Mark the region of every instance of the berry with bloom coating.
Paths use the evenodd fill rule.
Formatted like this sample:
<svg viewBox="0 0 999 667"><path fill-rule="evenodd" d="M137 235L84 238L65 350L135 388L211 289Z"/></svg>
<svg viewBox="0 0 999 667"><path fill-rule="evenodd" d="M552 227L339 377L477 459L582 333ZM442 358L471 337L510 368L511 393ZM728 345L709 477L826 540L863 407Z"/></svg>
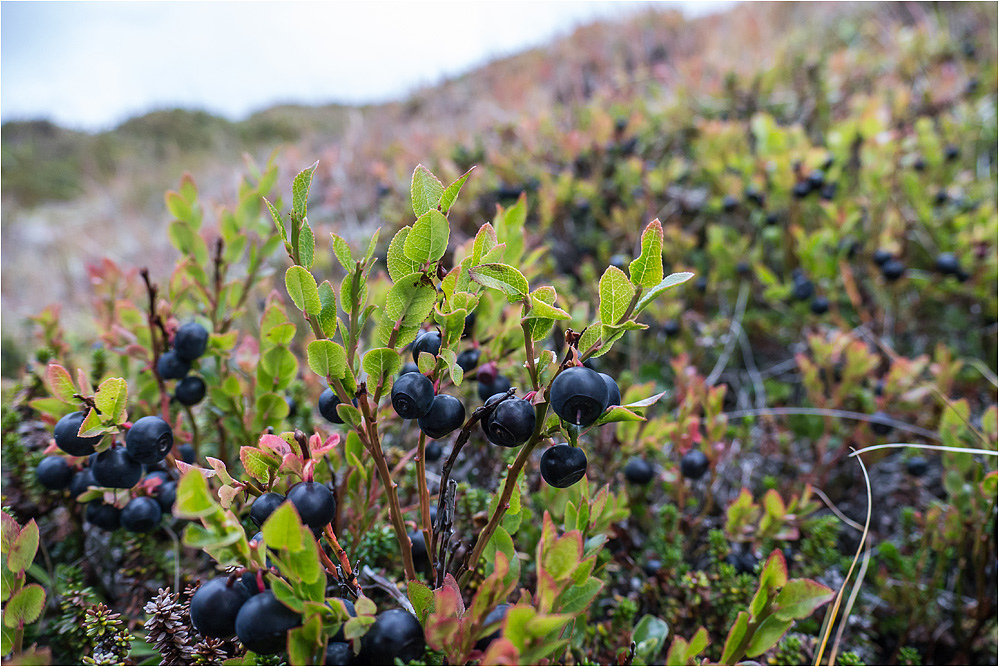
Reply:
<svg viewBox="0 0 999 667"><path fill-rule="evenodd" d="M173 344L175 352L180 359L190 362L202 356L206 350L209 337L209 332L201 325L196 322L188 322L180 327L175 334Z"/></svg>
<svg viewBox="0 0 999 667"><path fill-rule="evenodd" d="M566 444L561 444L548 448L541 457L540 469L542 477L549 485L558 488L567 488L575 484L585 475L587 468L587 459L583 449Z"/></svg>
<svg viewBox="0 0 999 667"><path fill-rule="evenodd" d="M582 426L591 425L604 411L608 404L608 387L599 373L585 367L577 366L566 369L557 375L550 388L551 405L555 413L565 421Z"/></svg>
<svg viewBox="0 0 999 667"><path fill-rule="evenodd" d="M536 416L534 406L528 401L514 397L510 397L500 401L489 415L482 423L484 432L491 443L506 447L516 447L523 444L531 437L536 425ZM506 394L498 394L488 400L501 399Z"/></svg>
<svg viewBox="0 0 999 667"><path fill-rule="evenodd" d="M392 387L391 398L393 407L399 416L405 419L418 419L427 414L433 405L434 397L434 391L433 382L427 377L419 373L409 373L398 378Z"/></svg>
<svg viewBox="0 0 999 667"><path fill-rule="evenodd" d="M155 415L143 417L134 422L126 435L126 448L130 457L141 464L154 464L164 459L173 447L174 441L172 429L168 423L160 417Z"/></svg>
<svg viewBox="0 0 999 667"><path fill-rule="evenodd" d="M200 402L204 397L206 393L206 385L204 381L201 377L193 375L189 375L177 383L174 396L179 403L186 406L193 406Z"/></svg>
<svg viewBox="0 0 999 667"><path fill-rule="evenodd" d="M130 457L125 448L117 446L91 456L90 469L98 486L113 488L131 488L137 484L142 475L142 465Z"/></svg>
<svg viewBox="0 0 999 667"><path fill-rule="evenodd" d="M159 375L162 379L169 380L179 380L185 377L190 370L190 362L180 358L175 351L168 351L159 357L156 368Z"/></svg>
<svg viewBox="0 0 999 667"><path fill-rule="evenodd" d="M101 441L101 436L88 437L84 438L78 435L80 427L87 414L83 412L75 412L66 415L59 420L54 429L54 436L56 444L61 450L73 456L88 456L94 452L94 447Z"/></svg>
<svg viewBox="0 0 999 667"><path fill-rule="evenodd" d="M286 497L295 507L304 523L315 533L322 531L324 527L332 521L336 513L336 501L334 495L325 485L315 482L303 482L293 485Z"/></svg>
<svg viewBox="0 0 999 667"><path fill-rule="evenodd" d="M162 516L162 510L158 502L153 498L145 496L132 498L121 511L121 525L130 532L137 533L145 533L154 529L159 523Z"/></svg>
<svg viewBox="0 0 999 667"><path fill-rule="evenodd" d="M236 631L236 620L239 612L250 596L245 587L229 581L229 576L213 578L199 587L190 600L190 615L193 626L203 636L221 639L232 637Z"/></svg>
<svg viewBox="0 0 999 667"><path fill-rule="evenodd" d="M73 480L74 474L65 458L58 456L48 456L41 460L37 467L35 472L38 482L47 489L54 491L62 490L68 487Z"/></svg>

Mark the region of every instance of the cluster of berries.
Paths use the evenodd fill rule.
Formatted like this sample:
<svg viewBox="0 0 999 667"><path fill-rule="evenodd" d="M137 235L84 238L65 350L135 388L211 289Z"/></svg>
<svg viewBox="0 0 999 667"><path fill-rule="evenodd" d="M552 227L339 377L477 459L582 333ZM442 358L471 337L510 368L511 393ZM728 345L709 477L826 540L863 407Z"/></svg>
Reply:
<svg viewBox="0 0 999 667"><path fill-rule="evenodd" d="M188 322L180 327L174 335L173 348L159 357L156 368L159 376L165 380L179 380L175 389L174 398L183 405L189 406L197 404L204 398L207 386L201 377L189 374L192 363L203 355L207 348L209 333L204 327L195 322Z"/></svg>
<svg viewBox="0 0 999 667"><path fill-rule="evenodd" d="M79 469L63 456L54 455L42 458L35 471L38 482L47 489L54 491L68 490L75 499L91 488L130 489L140 484L146 495L134 495L122 509L98 500L87 504L85 519L96 527L109 531L122 527L131 532L145 533L158 526L163 514L171 512L176 498L177 483L166 471L159 469L161 463L173 449L174 441L171 425L157 415L139 418L127 431L124 448L117 442L102 452L94 451L102 436L82 437L78 434L87 414L83 412L73 412L60 419L54 430L54 439L58 448L73 457L87 457L86 463ZM178 452L186 462L194 462L194 449L189 445L181 445Z"/></svg>

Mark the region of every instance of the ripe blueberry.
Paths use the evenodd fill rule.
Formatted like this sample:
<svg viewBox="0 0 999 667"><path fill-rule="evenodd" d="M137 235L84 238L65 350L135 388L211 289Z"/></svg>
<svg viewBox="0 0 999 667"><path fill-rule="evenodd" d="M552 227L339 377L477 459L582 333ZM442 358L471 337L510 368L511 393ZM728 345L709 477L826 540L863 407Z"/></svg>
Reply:
<svg viewBox="0 0 999 667"><path fill-rule="evenodd" d="M545 451L541 458L540 469L542 477L549 485L558 488L567 488L575 484L585 475L587 468L587 459L584 451L580 448L565 444L552 446Z"/></svg>
<svg viewBox="0 0 999 667"><path fill-rule="evenodd" d="M741 261L736 264L735 270L737 275L744 276L749 276L752 271L751 267L749 263L745 261Z"/></svg>
<svg viewBox="0 0 999 667"><path fill-rule="evenodd" d="M398 415L405 419L418 419L426 415L433 405L434 397L434 389L432 381L427 377L419 373L409 373L398 378L392 387L391 398L393 406Z"/></svg>
<svg viewBox="0 0 999 667"><path fill-rule="evenodd" d="M643 565L643 572L650 577L654 577L658 575L664 566L661 561L654 559L646 561Z"/></svg>
<svg viewBox="0 0 999 667"><path fill-rule="evenodd" d="M332 521L336 512L336 501L334 495L325 485L315 482L300 482L292 487L287 494L287 499L292 502L303 522L315 533L322 531L324 527Z"/></svg>
<svg viewBox="0 0 999 667"><path fill-rule="evenodd" d="M780 220L779 214L775 212L771 212L766 215L764 222L768 226L774 226L778 224Z"/></svg>
<svg viewBox="0 0 999 667"><path fill-rule="evenodd" d="M224 639L234 636L236 629L236 621L238 613L250 597L245 587L229 581L229 576L213 578L200 586L190 600L190 615L193 626L202 636Z"/></svg>
<svg viewBox="0 0 999 667"><path fill-rule="evenodd" d="M494 410L483 422L483 429L490 442L497 445L507 447L516 447L524 443L531 437L536 425L536 417L534 407L528 401L514 397L499 401ZM502 398L503 394L497 394L489 400Z"/></svg>
<svg viewBox="0 0 999 667"><path fill-rule="evenodd" d="M336 394L330 388L326 388L321 394L318 401L318 407L321 415L328 421L335 424L342 424L344 423L337 412L337 407L341 402Z"/></svg>
<svg viewBox="0 0 999 667"><path fill-rule="evenodd" d="M873 253L872 258L875 264L880 267L882 266L893 258L893 254L889 251L885 249L878 249Z"/></svg>
<svg viewBox="0 0 999 667"><path fill-rule="evenodd" d="M607 386L600 374L590 369L576 366L566 369L557 375L551 386L550 395L553 410L562 419L574 424L585 426L592 424L604 411L608 404L608 391Z"/></svg>
<svg viewBox="0 0 999 667"><path fill-rule="evenodd" d="M902 277L906 269L904 264L900 261L896 259L892 259L881 266L882 275L890 282L893 282Z"/></svg>
<svg viewBox="0 0 999 667"><path fill-rule="evenodd" d="M929 465L927 460L920 456L914 456L906 461L906 469L909 475L916 477L922 477L928 470Z"/></svg>
<svg viewBox="0 0 999 667"><path fill-rule="evenodd" d="M491 382L484 382L480 378L478 382L477 392L479 399L484 401L496 394L504 393L510 389L512 385L509 379L501 375L497 375L493 377Z"/></svg>
<svg viewBox="0 0 999 667"><path fill-rule="evenodd" d="M945 188L940 188L935 194L934 199L934 203L939 206L946 204L949 198L949 196Z"/></svg>
<svg viewBox="0 0 999 667"><path fill-rule="evenodd" d="M145 533L154 529L159 523L162 516L162 510L159 504L155 499L145 496L139 496L131 499L122 510L120 519L122 525L127 531L137 533Z"/></svg>
<svg viewBox="0 0 999 667"><path fill-rule="evenodd" d="M638 457L634 457L629 460L624 469L624 475L626 480L631 483L641 485L645 485L652 481L655 475L652 465L643 459Z"/></svg>
<svg viewBox="0 0 999 667"><path fill-rule="evenodd" d="M94 447L101 441L101 436L88 437L84 438L78 435L80 428L87 414L83 412L76 412L65 415L57 423L54 430L54 436L56 444L61 450L73 456L88 456L94 452Z"/></svg>
<svg viewBox="0 0 999 667"><path fill-rule="evenodd" d="M188 322L180 327L175 334L173 344L174 350L179 358L188 362L193 361L203 355L207 347L209 333L205 328L196 322Z"/></svg>
<svg viewBox="0 0 999 667"><path fill-rule="evenodd" d="M247 599L238 610L235 620L235 633L247 649L261 655L269 655L281 652L287 647L287 632L301 624L301 616L279 602L273 592L269 590Z"/></svg>
<svg viewBox="0 0 999 667"><path fill-rule="evenodd" d="M325 656L324 664L328 666L343 666L352 665L355 657L353 651L348 643L341 641L330 641L327 645Z"/></svg>
<svg viewBox="0 0 999 667"><path fill-rule="evenodd" d="M948 144L944 149L944 156L947 161L951 161L956 160L959 155L959 150L957 146L952 144Z"/></svg>
<svg viewBox="0 0 999 667"><path fill-rule="evenodd" d="M606 385L608 393L607 407L612 406L617 406L621 404L621 395L619 387L615 380L609 375L605 373L599 373Z"/></svg>
<svg viewBox="0 0 999 667"><path fill-rule="evenodd" d="M91 456L90 467L94 478L98 486L113 488L131 488L137 484L142 475L142 465L130 457L125 448L117 446Z"/></svg>
<svg viewBox="0 0 999 667"><path fill-rule="evenodd" d="M250 518L257 527L261 527L266 520L279 505L287 499L283 494L273 492L269 492L263 494L254 500L250 512Z"/></svg>
<svg viewBox="0 0 999 667"><path fill-rule="evenodd" d="M200 402L204 397L206 393L206 385L203 379L198 376L190 375L178 382L175 389L175 397L178 402L186 406L191 406Z"/></svg>
<svg viewBox="0 0 999 667"><path fill-rule="evenodd" d="M458 398L445 394L440 394L434 397L430 410L423 416L418 419L418 424L421 431L431 438L437 439L442 438L461 427L465 419L465 407Z"/></svg>
<svg viewBox="0 0 999 667"><path fill-rule="evenodd" d="M404 664L422 658L425 650L424 632L417 618L407 611L400 609L391 609L378 614L376 620L362 639L362 649L358 657L362 663L374 665L393 665L398 657Z"/></svg>
<svg viewBox="0 0 999 667"><path fill-rule="evenodd" d="M826 201L830 201L834 199L837 191L838 185L835 181L834 182L824 184L820 191L820 198Z"/></svg>
<svg viewBox="0 0 999 667"><path fill-rule="evenodd" d="M506 618L510 605L503 603L494 608L485 618L483 624L483 630L488 630L489 627L495 624L501 624ZM477 650L484 651L488 648L489 644L500 636L502 627L497 627L494 631L478 640L475 646Z"/></svg>
<svg viewBox="0 0 999 667"><path fill-rule="evenodd" d="M736 208L738 204L737 200L734 196L730 195L726 195L722 201L722 208L724 212L729 213L733 212Z"/></svg>
<svg viewBox="0 0 999 667"><path fill-rule="evenodd" d="M151 464L156 463L164 459L173 447L174 441L172 430L169 424L160 417L155 415L139 418L126 433L126 448L130 457L141 464Z"/></svg>
<svg viewBox="0 0 999 667"><path fill-rule="evenodd" d="M794 281L792 293L793 298L798 301L805 301L812 298L814 294L814 283L810 280L803 277Z"/></svg>
<svg viewBox="0 0 999 667"><path fill-rule="evenodd" d="M178 380L184 378L190 370L190 362L180 358L175 351L168 351L159 357L157 364L157 372L161 378L168 380Z"/></svg>
<svg viewBox="0 0 999 667"><path fill-rule="evenodd" d="M710 463L706 455L700 449L691 449L681 458L680 465L680 471L683 476L693 480L699 480L708 470Z"/></svg>
<svg viewBox="0 0 999 667"><path fill-rule="evenodd" d="M936 270L945 275L957 275L961 269L957 258L953 253L945 252L946 253L941 253L936 257L935 266Z"/></svg>
<svg viewBox="0 0 999 667"><path fill-rule="evenodd" d="M73 482L74 475L73 471L68 464L65 458L58 456L48 456L41 460L36 469L36 477L39 483L47 489L55 491L63 490Z"/></svg>
<svg viewBox="0 0 999 667"><path fill-rule="evenodd" d="M196 453L192 444L186 443L180 445L178 448L178 452L182 461L189 464L194 464L196 459Z"/></svg>
<svg viewBox="0 0 999 667"><path fill-rule="evenodd" d="M811 182L807 180L800 181L795 184L792 191L794 198L801 199L808 196L812 192L813 188Z"/></svg>
<svg viewBox="0 0 999 667"><path fill-rule="evenodd" d="M397 377L400 377L409 373L420 373L419 368L417 364L410 362L406 362L402 367Z"/></svg>
<svg viewBox="0 0 999 667"><path fill-rule="evenodd" d="M429 579L431 572L431 565L427 547L422 530L418 529L409 533L408 536L411 542L411 549L415 569L419 572L423 573Z"/></svg>
<svg viewBox="0 0 999 667"><path fill-rule="evenodd" d="M438 442L434 441L427 444L425 450L425 457L428 462L435 462L439 460L443 453L443 448Z"/></svg>
<svg viewBox="0 0 999 667"><path fill-rule="evenodd" d="M89 468L74 474L69 487L70 494L74 499L89 489L89 487L98 485Z"/></svg>
<svg viewBox="0 0 999 667"><path fill-rule="evenodd" d="M177 481L168 481L157 488L156 492L154 496L164 514L172 514L173 505L176 503Z"/></svg>
<svg viewBox="0 0 999 667"><path fill-rule="evenodd" d="M474 348L472 349L465 350L458 355L456 361L457 365L462 368L463 372L468 372L477 367L481 354L479 349Z"/></svg>
<svg viewBox="0 0 999 667"><path fill-rule="evenodd" d="M86 508L85 517L87 521L96 527L108 531L112 531L116 529L120 526L120 519L121 511L115 507L99 501L89 502Z"/></svg>
<svg viewBox="0 0 999 667"><path fill-rule="evenodd" d="M819 169L814 169L809 174L807 178L808 183L812 189L820 188L825 182L825 174L823 170Z"/></svg>
<svg viewBox="0 0 999 667"><path fill-rule="evenodd" d="M435 331L425 331L418 335L412 345L412 350L414 363L418 364L420 353L425 352L435 356L439 353L442 341L440 332Z"/></svg>
<svg viewBox="0 0 999 667"><path fill-rule="evenodd" d="M818 315L822 315L828 312L829 308L829 299L823 296L817 296L811 303L810 307L813 314Z"/></svg>
<svg viewBox="0 0 999 667"><path fill-rule="evenodd" d="M674 319L669 319L663 325L662 330L664 335L668 338L676 337L680 333L681 325L679 321Z"/></svg>
<svg viewBox="0 0 999 667"><path fill-rule="evenodd" d="M883 411L879 411L873 414L869 424L872 432L880 436L887 436L893 429L891 417Z"/></svg>
<svg viewBox="0 0 999 667"><path fill-rule="evenodd" d="M471 336L476 320L476 314L474 310L466 315L464 321L464 325L462 334L461 338L468 338Z"/></svg>

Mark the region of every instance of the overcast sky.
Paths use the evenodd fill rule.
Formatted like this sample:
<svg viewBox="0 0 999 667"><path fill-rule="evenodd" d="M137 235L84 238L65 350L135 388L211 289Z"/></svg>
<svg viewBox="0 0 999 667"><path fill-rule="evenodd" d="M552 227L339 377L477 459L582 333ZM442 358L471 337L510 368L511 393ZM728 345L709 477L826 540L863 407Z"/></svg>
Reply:
<svg viewBox="0 0 999 667"><path fill-rule="evenodd" d="M165 2L4 2L0 4L0 120L48 118L70 128L105 130L128 118L157 108L178 106L203 109L235 119L277 103L377 102L397 98L418 87L467 70L490 59L542 43L597 18L626 16L651 4L642 2ZM732 3L726 2L671 2L689 14L703 14Z"/></svg>

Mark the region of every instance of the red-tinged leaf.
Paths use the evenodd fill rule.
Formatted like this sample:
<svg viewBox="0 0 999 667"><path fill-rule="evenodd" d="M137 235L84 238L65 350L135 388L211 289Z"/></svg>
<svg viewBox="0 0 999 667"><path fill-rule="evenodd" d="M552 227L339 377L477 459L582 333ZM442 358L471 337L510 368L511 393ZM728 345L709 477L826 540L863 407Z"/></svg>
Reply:
<svg viewBox="0 0 999 667"><path fill-rule="evenodd" d="M786 514L786 507L784 502L776 490L770 489L765 493L763 500L763 505L767 513L773 517L781 520Z"/></svg>
<svg viewBox="0 0 999 667"><path fill-rule="evenodd" d="M233 484L235 480L230 475L227 470L226 464L222 461L216 458L210 457L205 458L223 484Z"/></svg>
<svg viewBox="0 0 999 667"><path fill-rule="evenodd" d="M15 520L5 512L0 512L0 545L2 545L2 554L8 554L15 539L18 535L21 529Z"/></svg>
<svg viewBox="0 0 999 667"><path fill-rule="evenodd" d="M310 451L312 455L313 459L320 459L336 448L341 439L339 433L333 433L324 440L322 440L318 433L314 433L310 438L309 443Z"/></svg>
<svg viewBox="0 0 999 667"><path fill-rule="evenodd" d="M31 566L37 551L39 542L39 530L33 518L20 531L14 539L8 554L7 567L11 572L17 573L26 569Z"/></svg>
<svg viewBox="0 0 999 667"><path fill-rule="evenodd" d="M774 614L779 620L787 621L807 618L817 609L831 600L834 595L833 590L821 584L810 579L795 579L788 582L781 590L774 603Z"/></svg>
<svg viewBox="0 0 999 667"><path fill-rule="evenodd" d="M292 453L292 449L288 442L279 436L272 434L263 434L257 443L260 447L269 449L282 458L287 454Z"/></svg>
<svg viewBox="0 0 999 667"><path fill-rule="evenodd" d="M749 615L746 611L740 611L730 630L725 643L721 660L721 664L732 664L734 660L736 651L741 644L748 629Z"/></svg>
<svg viewBox="0 0 999 667"><path fill-rule="evenodd" d="M764 620L754 633L746 652L747 657L755 657L760 655L768 650L778 642L792 625L794 621L781 621L775 616L770 616Z"/></svg>
<svg viewBox="0 0 999 667"><path fill-rule="evenodd" d="M304 477L304 464L301 458L296 453L288 453L282 460L278 469L284 472L290 472L300 477Z"/></svg>
<svg viewBox="0 0 999 667"><path fill-rule="evenodd" d="M231 507L233 500L239 493L240 489L236 487L228 485L225 485L220 488L218 493L221 505L224 509L228 509Z"/></svg>
<svg viewBox="0 0 999 667"><path fill-rule="evenodd" d="M46 596L44 588L37 584L29 584L13 595L4 608L4 625L9 628L23 627L37 620L43 610Z"/></svg>
<svg viewBox="0 0 999 667"><path fill-rule="evenodd" d="M487 649L479 661L481 665L514 666L520 664L520 653L511 641L503 636L490 643Z"/></svg>
<svg viewBox="0 0 999 667"><path fill-rule="evenodd" d="M434 594L429 587L421 582L415 580L407 582L407 589L408 597L421 624L426 624L428 615L434 610Z"/></svg>
<svg viewBox="0 0 999 667"><path fill-rule="evenodd" d="M47 368L46 373L46 385L52 395L64 402L69 403L75 402L74 396L77 392L76 388L68 371L60 365L55 363L50 363Z"/></svg>
<svg viewBox="0 0 999 667"><path fill-rule="evenodd" d="M464 615L465 609L460 589L454 577L449 573L446 574L443 586L435 591L434 601L435 605L435 609L431 617L452 617L459 618Z"/></svg>
<svg viewBox="0 0 999 667"><path fill-rule="evenodd" d="M780 550L775 549L770 555L761 573L759 586L750 604L751 621L756 622L767 607L768 603L781 587L787 583L787 570L785 557Z"/></svg>
<svg viewBox="0 0 999 667"><path fill-rule="evenodd" d="M275 455L255 447L243 446L240 450L240 460L246 472L259 482L267 482L272 472L277 470L281 463L281 459Z"/></svg>
<svg viewBox="0 0 999 667"><path fill-rule="evenodd" d="M82 368L77 368L77 381L76 385L82 396L93 396L95 392L87 374ZM144 348L142 352L145 352Z"/></svg>
<svg viewBox="0 0 999 667"><path fill-rule="evenodd" d="M188 472L193 470L199 472L206 480L217 475L216 470L209 469L196 466L177 459L175 463L181 475L182 476Z"/></svg>

